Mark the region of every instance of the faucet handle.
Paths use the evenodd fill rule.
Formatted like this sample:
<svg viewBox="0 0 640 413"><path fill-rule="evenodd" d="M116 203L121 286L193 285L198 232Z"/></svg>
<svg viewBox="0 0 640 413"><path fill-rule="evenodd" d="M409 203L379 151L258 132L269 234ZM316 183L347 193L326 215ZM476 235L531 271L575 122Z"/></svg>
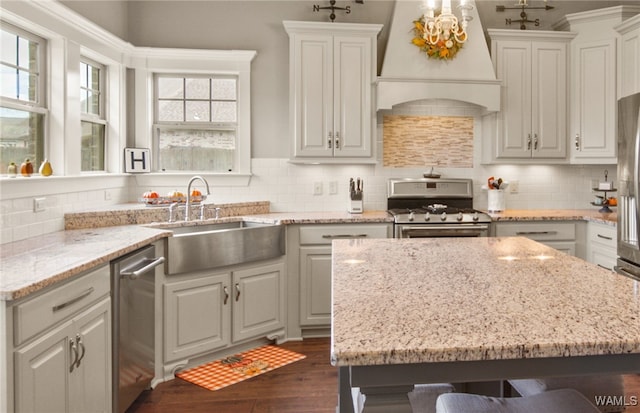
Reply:
<svg viewBox="0 0 640 413"><path fill-rule="evenodd" d="M204 203L200 205L200 220L203 221L205 217L205 205Z"/></svg>

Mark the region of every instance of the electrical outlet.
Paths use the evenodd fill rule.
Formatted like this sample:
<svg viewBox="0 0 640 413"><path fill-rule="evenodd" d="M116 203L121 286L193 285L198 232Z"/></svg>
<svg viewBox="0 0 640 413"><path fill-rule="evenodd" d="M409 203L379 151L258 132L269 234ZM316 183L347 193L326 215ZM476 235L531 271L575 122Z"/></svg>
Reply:
<svg viewBox="0 0 640 413"><path fill-rule="evenodd" d="M515 194L519 192L519 181L515 180L511 180L509 183L509 192L513 194Z"/></svg>
<svg viewBox="0 0 640 413"><path fill-rule="evenodd" d="M323 190L323 186L322 182L314 182L313 193L315 195L322 195Z"/></svg>
<svg viewBox="0 0 640 413"><path fill-rule="evenodd" d="M332 195L334 195L338 193L338 185L337 181L330 181L329 184L329 193Z"/></svg>
<svg viewBox="0 0 640 413"><path fill-rule="evenodd" d="M41 212L45 210L45 204L46 198L34 198L33 201L33 211L36 212Z"/></svg>

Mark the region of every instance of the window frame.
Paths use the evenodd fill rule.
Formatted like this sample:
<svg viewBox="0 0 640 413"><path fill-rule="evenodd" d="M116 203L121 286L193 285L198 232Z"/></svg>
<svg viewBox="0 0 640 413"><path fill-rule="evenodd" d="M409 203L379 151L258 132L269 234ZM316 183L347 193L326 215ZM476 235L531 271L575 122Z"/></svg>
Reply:
<svg viewBox="0 0 640 413"><path fill-rule="evenodd" d="M79 62L80 69L83 63L89 66L99 69L98 82L98 87L99 97L98 101L99 109L98 114L87 112L81 106L80 111L80 125L84 122L96 125L101 125L103 128L103 146L102 150L103 154L103 168L98 170L82 170L82 155L80 155L80 172L82 175L87 174L103 174L108 172L109 158L108 144L109 136L109 131L106 106L107 104L107 84L108 70L107 65L103 64L96 60L90 58L85 55L81 55ZM84 87L80 81L80 91L85 90L93 90ZM82 95L79 100L82 101ZM80 72L80 80L82 76ZM82 142L80 147L82 149Z"/></svg>
<svg viewBox="0 0 640 413"><path fill-rule="evenodd" d="M36 87L36 99L33 101L20 99L17 97L9 97L0 95L0 106L7 109L26 112L31 114L42 115L42 131L41 142L35 142L36 149L35 158L31 160L35 167L46 158L47 149L49 146L48 123L50 119L50 114L47 106L48 98L47 75L47 51L49 44L46 39L28 30L21 28L0 18L0 26L2 30L27 40L34 42L38 45L36 56L37 56L36 69L37 78ZM20 68L17 62L3 62L9 64L16 69ZM19 166L23 159L14 159L13 161Z"/></svg>
<svg viewBox="0 0 640 413"><path fill-rule="evenodd" d="M4 30L18 36L29 40L38 44L38 52L37 73L38 77L36 95L36 101L26 101L16 98L0 96L0 104L4 105L9 104L16 105L23 108L40 108L44 114L46 112L48 99L47 98L47 53L48 43L46 39L34 33L14 25L0 18L0 26Z"/></svg>
<svg viewBox="0 0 640 413"><path fill-rule="evenodd" d="M238 136L239 124L239 76L226 73L222 74L216 73L185 73L181 72L171 73L153 73L153 118L152 155L154 168L154 172L182 173L206 173L209 171L203 170L166 170L160 167L160 132L163 130L196 130L219 131L233 131L235 135L234 163L233 170L237 169L239 158L238 149L240 136ZM236 119L234 122L196 121L182 120L184 121L162 121L158 120L159 114L159 106L161 99L159 96L159 78L179 78L183 80L194 78L209 79L231 79L235 80L236 87L235 94L236 98L232 100L213 99L211 96L207 99L189 99L185 97L176 100L180 100L185 104L189 101L207 101L210 106L212 102L221 101L233 101L236 105ZM222 174L234 172L221 172L211 172L211 173ZM211 118L211 105L209 114Z"/></svg>

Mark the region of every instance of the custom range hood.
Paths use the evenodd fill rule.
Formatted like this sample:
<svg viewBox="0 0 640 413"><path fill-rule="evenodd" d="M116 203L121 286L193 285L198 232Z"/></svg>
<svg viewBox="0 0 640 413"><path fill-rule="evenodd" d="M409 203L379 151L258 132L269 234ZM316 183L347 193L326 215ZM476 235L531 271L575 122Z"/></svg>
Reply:
<svg viewBox="0 0 640 413"><path fill-rule="evenodd" d="M449 99L471 103L484 107L487 112L500 111L500 83L496 78L488 48L474 0L466 0L474 7L470 14L472 18L467 27L468 39L452 60L442 60L429 57L412 43L414 22L424 14L424 1L406 0L396 0L388 41L377 88L377 109L390 109L397 104L425 99ZM452 8L459 19L460 15L456 8L459 0L452 0Z"/></svg>

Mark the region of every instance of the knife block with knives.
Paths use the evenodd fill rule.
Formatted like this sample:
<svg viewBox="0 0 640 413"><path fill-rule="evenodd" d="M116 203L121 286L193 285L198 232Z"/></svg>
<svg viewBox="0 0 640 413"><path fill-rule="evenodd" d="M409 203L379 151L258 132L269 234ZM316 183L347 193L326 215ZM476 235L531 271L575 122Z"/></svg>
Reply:
<svg viewBox="0 0 640 413"><path fill-rule="evenodd" d="M350 178L349 185L349 194L348 213L363 213L363 181L358 177L354 182L354 178Z"/></svg>

